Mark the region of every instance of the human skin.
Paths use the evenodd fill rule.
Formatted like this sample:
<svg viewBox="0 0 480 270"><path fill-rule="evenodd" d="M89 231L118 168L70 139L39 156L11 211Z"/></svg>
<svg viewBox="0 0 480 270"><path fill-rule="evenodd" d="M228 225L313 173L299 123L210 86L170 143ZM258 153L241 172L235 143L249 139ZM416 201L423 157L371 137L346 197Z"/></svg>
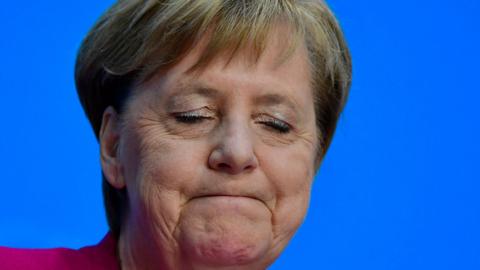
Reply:
<svg viewBox="0 0 480 270"><path fill-rule="evenodd" d="M252 52L245 48L230 59L224 54L220 54L204 68L193 72L189 69L196 63L203 50L206 38L197 45L179 62L166 72L160 73L146 82L136 86L124 112L120 117L111 106L105 111L100 135L102 168L108 182L116 188L126 188L128 196L128 210L119 238L119 255L123 269L264 269L278 257L303 220L309 201L317 147L317 137L311 80L306 48L301 44L285 62L277 62L283 50L283 35L271 35L264 52L256 63L249 61Z"/></svg>

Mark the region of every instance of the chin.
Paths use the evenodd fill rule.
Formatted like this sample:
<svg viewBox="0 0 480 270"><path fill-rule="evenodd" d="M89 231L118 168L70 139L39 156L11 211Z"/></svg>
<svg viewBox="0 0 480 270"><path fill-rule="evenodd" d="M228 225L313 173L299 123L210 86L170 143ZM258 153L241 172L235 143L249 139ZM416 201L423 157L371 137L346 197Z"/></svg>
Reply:
<svg viewBox="0 0 480 270"><path fill-rule="evenodd" d="M200 243L196 246L194 251L197 258L202 260L205 264L219 266L244 265L254 263L262 260L266 253L266 247L261 243L249 243L246 241L239 239L229 239L232 237L220 237L217 239L211 240L206 243Z"/></svg>
<svg viewBox="0 0 480 270"><path fill-rule="evenodd" d="M210 267L249 266L248 269L260 269L261 267L252 268L253 264L258 266L263 265L271 247L271 239L270 234L263 234L259 231L248 233L245 231L226 230L221 232L200 232L190 231L183 235L181 239L181 245L183 248L183 252L190 262Z"/></svg>

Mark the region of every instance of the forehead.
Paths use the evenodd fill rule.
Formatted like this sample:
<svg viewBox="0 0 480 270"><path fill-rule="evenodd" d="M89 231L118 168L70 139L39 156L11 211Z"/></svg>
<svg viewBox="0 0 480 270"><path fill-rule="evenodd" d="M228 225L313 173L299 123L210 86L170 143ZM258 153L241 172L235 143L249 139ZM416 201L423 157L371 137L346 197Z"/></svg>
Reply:
<svg viewBox="0 0 480 270"><path fill-rule="evenodd" d="M285 41L290 35L288 28L276 27L269 34L261 54L257 54L257 50L251 46L246 46L230 50L226 48L221 49L212 56L208 56L208 61L203 63L205 56L213 53L208 51L209 35L202 37L181 60L167 70L161 71L140 86L145 89L156 89L157 94L163 96L172 94L179 91L190 91L194 88L211 88L223 91L238 88L252 89L252 93L260 95L267 94L286 95L295 100L300 99L297 103L303 103L311 101L312 94L310 64L306 47L304 43L300 43L292 48L291 43Z"/></svg>
<svg viewBox="0 0 480 270"><path fill-rule="evenodd" d="M190 66L186 73L192 73L197 75L216 67L223 70L234 67L238 72L240 67L244 71L253 71L249 74L258 73L264 75L268 74L273 75L279 75L282 73L291 73L292 76L299 75L304 77L310 79L310 69L308 53L304 42L299 42L299 39L288 25L280 24L276 24L264 38L263 42L248 41L234 44L234 48L229 47L226 43L224 47L210 48L210 36L207 32L182 60L177 67L184 67ZM290 68L291 65L295 65L295 70Z"/></svg>

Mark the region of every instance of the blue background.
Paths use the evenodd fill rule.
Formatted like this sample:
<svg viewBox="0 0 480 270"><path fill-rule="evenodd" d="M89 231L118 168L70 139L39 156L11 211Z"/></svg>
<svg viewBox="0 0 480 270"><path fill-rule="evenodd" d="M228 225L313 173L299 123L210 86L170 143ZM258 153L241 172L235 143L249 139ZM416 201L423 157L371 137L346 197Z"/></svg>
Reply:
<svg viewBox="0 0 480 270"><path fill-rule="evenodd" d="M340 20L350 45L354 63L354 78L349 103L340 122L336 137L314 184L310 210L305 222L287 249L271 269L400 269L480 269L480 174L478 169L480 150L479 91L480 5L478 0L437 1L351 1L329 0L330 4ZM102 203L97 143L77 99L73 81L73 67L77 49L81 40L98 17L113 1L52 1L7 1L0 6L0 84L2 88L0 102L0 245L19 247L79 247L99 241L107 230Z"/></svg>

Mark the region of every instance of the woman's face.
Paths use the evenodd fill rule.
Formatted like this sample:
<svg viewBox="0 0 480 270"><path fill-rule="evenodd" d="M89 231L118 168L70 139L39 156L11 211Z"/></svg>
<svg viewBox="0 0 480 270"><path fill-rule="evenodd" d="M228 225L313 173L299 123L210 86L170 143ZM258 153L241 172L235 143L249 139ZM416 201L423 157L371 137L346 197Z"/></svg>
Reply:
<svg viewBox="0 0 480 270"><path fill-rule="evenodd" d="M228 58L219 56L204 69L194 72L188 71L197 61L203 47L199 44L180 62L168 71L137 87L123 116L123 124L117 130L119 143L115 179L107 178L118 187L126 186L129 201L126 220L123 225L119 244L122 264L147 269L152 265L161 265L175 269L204 269L237 265L236 269L262 269L271 263L280 253L303 220L309 200L317 146L317 135L308 61L305 48L299 47L287 61L278 65L282 39L269 41L265 52L256 64L246 61L246 53L241 52L228 62ZM112 120L110 125L119 125Z"/></svg>

